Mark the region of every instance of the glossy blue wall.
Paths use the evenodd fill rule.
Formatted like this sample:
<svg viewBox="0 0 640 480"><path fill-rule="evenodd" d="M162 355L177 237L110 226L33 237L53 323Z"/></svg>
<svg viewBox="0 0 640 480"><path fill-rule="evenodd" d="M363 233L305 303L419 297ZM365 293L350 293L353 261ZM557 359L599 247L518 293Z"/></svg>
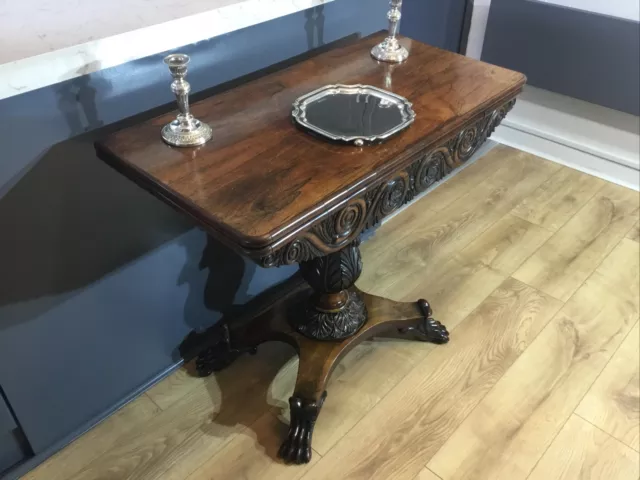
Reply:
<svg viewBox="0 0 640 480"><path fill-rule="evenodd" d="M206 328L240 304L291 275L295 268L264 270L211 241L190 222L100 162L93 152L93 140L136 120L122 120L165 104L172 109L168 75L161 54L0 101L0 350L0 385L13 409L14 417L25 433L35 458L9 475L26 470L142 390L178 363L176 347L190 330ZM386 27L387 0L338 0L329 4L180 49L192 56L189 79L195 93L352 34L366 35ZM442 45L441 32L422 25L415 14L408 25L408 33L423 41ZM420 0L406 0L407 9L422 8ZM424 19L425 25L437 24L438 20L434 15Z"/></svg>
<svg viewBox="0 0 640 480"><path fill-rule="evenodd" d="M637 21L541 2L526 0L492 0L482 55L482 60L522 72L529 78L527 84L639 116L640 114L640 26Z"/></svg>
<svg viewBox="0 0 640 480"><path fill-rule="evenodd" d="M117 121L172 101L167 72L161 61L161 54L5 100L0 103L0 271L0 383L34 452L40 455L85 428L177 363L176 346L191 329L203 328L215 322L225 312L292 274L293 268L263 270L214 244L207 245L207 237L188 221L100 162L94 155L92 142ZM340 0L332 3L181 49L193 57L189 80L196 92L259 69L356 32L365 35L385 27L386 0L368 0L365 9L361 0Z"/></svg>

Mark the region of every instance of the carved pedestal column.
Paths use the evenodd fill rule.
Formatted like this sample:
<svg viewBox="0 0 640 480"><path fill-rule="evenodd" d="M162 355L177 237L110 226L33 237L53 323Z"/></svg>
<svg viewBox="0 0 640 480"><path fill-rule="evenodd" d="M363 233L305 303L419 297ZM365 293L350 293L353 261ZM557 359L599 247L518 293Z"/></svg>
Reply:
<svg viewBox="0 0 640 480"><path fill-rule="evenodd" d="M366 321L367 315L365 304L359 293L347 290L353 285L360 275L362 270L362 263L359 248L359 242L356 241L340 251L304 262L300 264L300 270L303 276L314 292L307 305L303 316L291 319L292 324L297 331L312 339L319 340L340 340L348 337L356 333Z"/></svg>

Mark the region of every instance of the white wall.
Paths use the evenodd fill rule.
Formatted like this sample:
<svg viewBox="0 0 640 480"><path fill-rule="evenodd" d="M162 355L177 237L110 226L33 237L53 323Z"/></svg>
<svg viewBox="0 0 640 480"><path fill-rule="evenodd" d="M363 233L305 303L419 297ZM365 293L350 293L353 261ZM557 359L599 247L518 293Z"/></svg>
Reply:
<svg viewBox="0 0 640 480"><path fill-rule="evenodd" d="M473 5L473 11L467 44L466 55L472 58L480 59L482 51L486 29L490 8L491 0L474 0Z"/></svg>

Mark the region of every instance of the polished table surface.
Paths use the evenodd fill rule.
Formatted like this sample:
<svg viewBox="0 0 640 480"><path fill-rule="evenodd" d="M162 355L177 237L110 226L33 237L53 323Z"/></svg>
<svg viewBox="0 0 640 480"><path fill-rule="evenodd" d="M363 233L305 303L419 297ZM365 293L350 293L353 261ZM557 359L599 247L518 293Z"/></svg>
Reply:
<svg viewBox="0 0 640 480"><path fill-rule="evenodd" d="M173 112L115 133L97 145L100 156L135 181L192 217L211 234L235 249L254 258L263 257L292 239L299 232L317 223L348 200L410 162L413 155L424 150L478 115L499 105L520 91L526 78L521 74L406 39L401 41L412 52L405 63L395 66L379 63L370 56L369 50L385 36L378 34L348 45L334 49L290 67L194 104L193 115L213 127L213 139L201 148L175 148L165 145L160 138L160 128L176 116ZM384 88L388 89L409 99L417 115L415 122L409 129L381 145L358 147L331 144L299 131L290 120L291 104L297 97L328 84L367 84Z"/></svg>

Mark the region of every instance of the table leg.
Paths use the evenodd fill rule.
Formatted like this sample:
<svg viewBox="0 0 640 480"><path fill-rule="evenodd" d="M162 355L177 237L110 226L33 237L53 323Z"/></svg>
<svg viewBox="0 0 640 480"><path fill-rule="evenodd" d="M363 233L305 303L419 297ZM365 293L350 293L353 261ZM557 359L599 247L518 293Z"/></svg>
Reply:
<svg viewBox="0 0 640 480"><path fill-rule="evenodd" d="M300 360L294 393L290 399L291 422L289 432L279 451L279 456L287 463L308 463L312 454L311 444L314 427L327 394L327 385L334 368L349 351L362 342L376 336L390 336L442 344L449 342L449 334L445 327L432 317L431 306L424 300L413 302L397 302L363 292L353 285L363 269L358 244L354 243L339 252L301 264L301 272L308 284L296 288L287 296L260 313L248 324L230 329L225 325L217 326L219 341L211 345L200 354L196 363L201 374L207 374L227 366L243 352L254 352L259 344L271 340L283 341L293 346L298 353Z"/></svg>

